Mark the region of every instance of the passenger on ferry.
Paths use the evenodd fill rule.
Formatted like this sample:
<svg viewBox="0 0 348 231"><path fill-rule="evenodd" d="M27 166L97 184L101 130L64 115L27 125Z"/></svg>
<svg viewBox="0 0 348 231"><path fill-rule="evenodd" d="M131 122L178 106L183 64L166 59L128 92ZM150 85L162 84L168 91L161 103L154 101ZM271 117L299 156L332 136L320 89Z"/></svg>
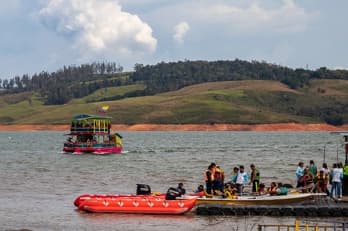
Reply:
<svg viewBox="0 0 348 231"><path fill-rule="evenodd" d="M217 191L224 192L224 173L220 166L218 164L215 169L213 185L213 189L215 193Z"/></svg>
<svg viewBox="0 0 348 231"><path fill-rule="evenodd" d="M303 183L302 179L304 172L304 164L301 160L301 163L300 161L296 170L296 174L297 184L296 188L303 187Z"/></svg>
<svg viewBox="0 0 348 231"><path fill-rule="evenodd" d="M208 167L208 168L205 172L204 176L206 185L206 190L208 194L212 194L213 184L215 171L216 165L215 163L211 163Z"/></svg>
<svg viewBox="0 0 348 231"><path fill-rule="evenodd" d="M252 184L252 192L255 193L253 192L258 192L260 177L260 173L258 169L256 168L254 164L252 164L250 165L251 171L250 180L249 184Z"/></svg>
<svg viewBox="0 0 348 231"><path fill-rule="evenodd" d="M185 188L183 187L183 183L180 182L178 185L177 190L181 193L179 194L184 195L186 192Z"/></svg>

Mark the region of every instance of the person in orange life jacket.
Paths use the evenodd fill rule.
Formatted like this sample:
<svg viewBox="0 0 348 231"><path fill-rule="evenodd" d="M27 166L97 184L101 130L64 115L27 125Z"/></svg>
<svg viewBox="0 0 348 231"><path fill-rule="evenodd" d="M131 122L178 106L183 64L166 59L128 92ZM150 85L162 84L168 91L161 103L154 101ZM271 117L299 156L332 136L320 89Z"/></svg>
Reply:
<svg viewBox="0 0 348 231"><path fill-rule="evenodd" d="M214 177L216 165L215 163L211 163L208 167L208 168L205 172L205 176L204 174L206 186L206 190L208 194L212 194L212 190L213 186Z"/></svg>
<svg viewBox="0 0 348 231"><path fill-rule="evenodd" d="M305 168L304 169L304 173L302 177L302 181L303 187L309 188L308 189L308 191L311 191L314 185L314 177L311 172L309 168L307 167Z"/></svg>
<svg viewBox="0 0 348 231"><path fill-rule="evenodd" d="M270 187L269 187L267 191L268 191L268 192L271 196L276 195L277 195L277 188L278 190L276 183L274 182L272 182Z"/></svg>
<svg viewBox="0 0 348 231"><path fill-rule="evenodd" d="M328 193L328 187L327 189L328 180L329 180L327 175L324 172L324 170L320 170L319 174L316 176L315 181L316 182L315 191L319 193Z"/></svg>
<svg viewBox="0 0 348 231"><path fill-rule="evenodd" d="M224 192L224 173L220 167L220 166L217 165L215 169L214 175L213 188L214 192L215 190L219 190L220 192Z"/></svg>

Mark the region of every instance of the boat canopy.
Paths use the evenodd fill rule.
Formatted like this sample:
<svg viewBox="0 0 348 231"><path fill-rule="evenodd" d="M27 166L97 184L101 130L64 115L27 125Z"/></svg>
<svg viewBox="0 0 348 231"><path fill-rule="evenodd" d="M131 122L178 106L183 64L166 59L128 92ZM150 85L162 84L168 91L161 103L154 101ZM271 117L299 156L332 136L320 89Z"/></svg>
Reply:
<svg viewBox="0 0 348 231"><path fill-rule="evenodd" d="M70 129L72 133L78 132L79 133L108 133L110 132L111 124L111 117L105 116L94 115L84 114L81 114L73 116L71 123L71 129Z"/></svg>
<svg viewBox="0 0 348 231"><path fill-rule="evenodd" d="M81 120L96 119L111 119L111 117L107 116L96 115L82 114L78 114L80 115L76 115L72 117L72 120Z"/></svg>

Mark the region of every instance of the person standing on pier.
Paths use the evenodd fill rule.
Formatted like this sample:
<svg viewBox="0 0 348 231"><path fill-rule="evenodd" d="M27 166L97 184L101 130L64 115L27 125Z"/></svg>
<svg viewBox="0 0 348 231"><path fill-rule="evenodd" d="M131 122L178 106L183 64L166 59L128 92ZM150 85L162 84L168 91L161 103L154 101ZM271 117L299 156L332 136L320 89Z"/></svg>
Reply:
<svg viewBox="0 0 348 231"><path fill-rule="evenodd" d="M310 162L309 169L313 176L316 176L318 174L317 170L317 166L315 164L313 160L310 160Z"/></svg>
<svg viewBox="0 0 348 231"><path fill-rule="evenodd" d="M334 192L335 190L335 194L336 198L340 198L341 196L341 170L338 168L337 163L334 163L332 168L331 173L332 184L330 193L330 197L332 200L334 196Z"/></svg>
<svg viewBox="0 0 348 231"><path fill-rule="evenodd" d="M296 188L302 187L304 186L303 183L304 168L304 164L301 160L301 163L300 161L296 170L297 184Z"/></svg>

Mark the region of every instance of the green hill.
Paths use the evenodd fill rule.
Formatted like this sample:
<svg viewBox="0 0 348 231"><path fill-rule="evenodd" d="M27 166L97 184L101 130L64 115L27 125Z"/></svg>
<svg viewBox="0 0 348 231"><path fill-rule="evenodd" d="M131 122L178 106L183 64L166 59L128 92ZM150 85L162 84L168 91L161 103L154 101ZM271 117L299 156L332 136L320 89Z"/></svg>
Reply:
<svg viewBox="0 0 348 231"><path fill-rule="evenodd" d="M103 105L111 105L108 115L112 116L114 124L126 124L149 123L183 124L192 123L196 124L209 123L239 123L248 124L288 122L311 123L325 122L333 124L341 124L348 121L348 80L326 79L311 80L303 88L291 89L279 81L269 80L251 80L211 82L192 85L173 91L146 96L122 97L128 94L143 90L145 86L141 84L135 84L124 86L102 88L82 98L76 98L62 105L45 105L45 100L38 93L26 92L0 95L0 124L65 124L69 123L71 116L76 114L85 113L96 114L98 109Z"/></svg>

